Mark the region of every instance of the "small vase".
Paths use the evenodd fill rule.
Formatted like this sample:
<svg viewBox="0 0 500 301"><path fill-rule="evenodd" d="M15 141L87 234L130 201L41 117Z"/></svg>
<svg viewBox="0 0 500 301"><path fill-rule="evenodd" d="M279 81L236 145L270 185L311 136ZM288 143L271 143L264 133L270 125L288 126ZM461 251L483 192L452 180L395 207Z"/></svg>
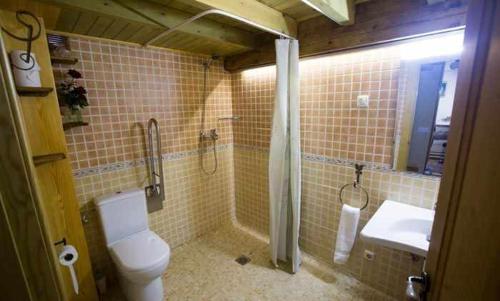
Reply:
<svg viewBox="0 0 500 301"><path fill-rule="evenodd" d="M83 122L82 114L81 110L77 109L76 110L67 108L64 111L63 119L63 123L72 123Z"/></svg>

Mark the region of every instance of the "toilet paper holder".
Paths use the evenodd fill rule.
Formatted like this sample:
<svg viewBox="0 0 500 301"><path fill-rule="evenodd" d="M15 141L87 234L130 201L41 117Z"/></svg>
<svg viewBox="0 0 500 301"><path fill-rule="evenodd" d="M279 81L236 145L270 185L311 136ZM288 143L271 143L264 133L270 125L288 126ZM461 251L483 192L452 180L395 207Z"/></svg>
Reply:
<svg viewBox="0 0 500 301"><path fill-rule="evenodd" d="M54 245L55 246L62 244L64 246L68 245L67 244L66 238L63 237L61 240L55 242Z"/></svg>
<svg viewBox="0 0 500 301"><path fill-rule="evenodd" d="M76 271L74 266L77 261L79 257L78 252L74 246L67 244L66 238L64 238L59 241L55 242L54 245L63 245L62 249L58 256L59 258L59 263L69 269L71 279L75 294L78 295L79 293L79 283Z"/></svg>
<svg viewBox="0 0 500 301"><path fill-rule="evenodd" d="M67 244L66 238L64 238L54 243L55 246L60 245L66 246ZM73 259L73 255L69 254L66 254L64 257L65 260L68 261L72 260Z"/></svg>

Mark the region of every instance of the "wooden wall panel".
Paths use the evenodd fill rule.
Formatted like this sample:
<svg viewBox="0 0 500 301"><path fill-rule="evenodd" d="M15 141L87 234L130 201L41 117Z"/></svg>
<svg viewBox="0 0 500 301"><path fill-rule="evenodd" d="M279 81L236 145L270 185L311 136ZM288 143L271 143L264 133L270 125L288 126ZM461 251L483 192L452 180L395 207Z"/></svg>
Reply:
<svg viewBox="0 0 500 301"><path fill-rule="evenodd" d="M37 97L17 96L14 102L20 129L21 141L26 141L25 150L31 178L34 189L35 201L46 240L46 245L55 270L61 291L63 300L97 300L97 295L87 247L80 218L79 206L76 197L69 159L64 159L51 163L35 166L32 160L32 156L60 153L66 154L67 150L58 103L53 75L43 21L41 37L32 43L32 50L36 55L37 61L41 69L41 81L43 87L52 87L54 91L43 97ZM64 239L76 247L79 253L79 258L76 265L76 270L79 280L80 292L77 296L73 291L69 270L58 263L58 255L62 246L54 246L54 242ZM25 34L25 28L17 23L14 12L0 11L0 25L11 32L21 36ZM8 52L14 49L26 49L26 43L14 39L2 33L6 48ZM35 278L40 275L28 275Z"/></svg>
<svg viewBox="0 0 500 301"><path fill-rule="evenodd" d="M54 267L49 259L49 253L46 247L44 234L41 228L40 222L29 181L23 155L23 151L19 142L12 110L10 103L14 91L7 89L7 79L4 75L7 69L8 59L2 52L0 79L0 142L0 190L0 272L1 276L0 289L2 300L31 300L32 296L36 296L38 300L54 301L59 299ZM32 275L28 278L24 275Z"/></svg>
<svg viewBox="0 0 500 301"><path fill-rule="evenodd" d="M23 273L24 273L22 266L16 252L16 245L11 232L9 231L10 226L8 220L8 213L4 211L2 206L0 209L0 238L2 242L2 248L0 248L0 271L4 280L0 282L0 290L2 293L2 297L6 300L30 300L30 294L28 284L25 280ZM1 194L0 195L0 205L5 202ZM17 229L13 232L16 233Z"/></svg>
<svg viewBox="0 0 500 301"><path fill-rule="evenodd" d="M61 10L61 8L45 3L40 2L33 0L0 0L0 9L12 11L23 10L27 10L38 16L44 16L44 21L46 28L54 29L58 20Z"/></svg>
<svg viewBox="0 0 500 301"><path fill-rule="evenodd" d="M500 300L499 276L500 272L500 220L498 216L500 209L500 131L498 114L500 110L500 88L498 84L498 75L500 71L500 1L482 0L472 0L470 7L465 34L464 51L461 59L453 110L453 118L450 130L443 177L440 188L426 267L431 279L431 300L449 301L454 300Z"/></svg>
<svg viewBox="0 0 500 301"><path fill-rule="evenodd" d="M322 16L299 23L298 34L301 58L330 53L336 51L372 45L451 28L464 26L468 0L452 0L430 6L426 4L426 0L373 0L356 6L356 20L354 25L346 26L341 26ZM275 63L275 56L274 43L270 41L257 49L237 55L226 58L225 63L225 68L230 71L236 71Z"/></svg>

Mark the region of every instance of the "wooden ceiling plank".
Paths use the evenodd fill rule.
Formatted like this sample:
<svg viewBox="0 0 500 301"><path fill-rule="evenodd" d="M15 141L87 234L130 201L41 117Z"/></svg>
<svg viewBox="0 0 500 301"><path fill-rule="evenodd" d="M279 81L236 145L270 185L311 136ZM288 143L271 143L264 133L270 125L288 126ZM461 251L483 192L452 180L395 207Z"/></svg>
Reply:
<svg viewBox="0 0 500 301"><path fill-rule="evenodd" d="M187 40L182 42L181 44L183 49L190 51L191 50L198 44L200 43L199 39L195 38L191 37L193 38L191 38ZM209 48L209 45L207 45L211 43L207 43L206 49L207 48Z"/></svg>
<svg viewBox="0 0 500 301"><path fill-rule="evenodd" d="M252 34L243 30L221 24L212 20L202 19L178 28L179 31L200 36L222 42L235 44L247 47L248 49L254 48L254 39ZM187 13L155 3L135 0L114 0L130 10L158 25L168 28L176 26L192 16Z"/></svg>
<svg viewBox="0 0 500 301"><path fill-rule="evenodd" d="M69 0L40 0L42 1L68 8L95 13L104 16L109 16L128 20L132 22L140 23L144 25L168 28L175 26L191 16L190 14L158 4L150 2L135 0L81 0L77 1ZM252 34L246 31L229 26L227 26L211 20L204 19L179 28L179 31L192 34L224 43L229 43L243 46L249 49L254 48L254 39ZM62 29L57 29L63 31Z"/></svg>
<svg viewBox="0 0 500 301"><path fill-rule="evenodd" d="M275 1L275 3L271 5L268 4L269 6L274 8L280 11L283 11L295 6L296 6L301 3L301 0L282 0L280 1Z"/></svg>
<svg viewBox="0 0 500 301"><path fill-rule="evenodd" d="M354 23L354 18L355 2L351 0L301 0L305 3L340 25L349 25Z"/></svg>
<svg viewBox="0 0 500 301"><path fill-rule="evenodd" d="M73 33L82 34L86 34L90 29L97 19L98 17L97 15L86 13L81 13L72 31Z"/></svg>
<svg viewBox="0 0 500 301"><path fill-rule="evenodd" d="M251 21L260 26L265 27L292 37L297 37L297 24L295 20L285 15L281 12L266 5L256 0L241 0L237 1L217 0L196 0L197 3L203 4L216 9L219 9L237 16L244 19Z"/></svg>
<svg viewBox="0 0 500 301"><path fill-rule="evenodd" d="M130 23L126 21L121 19L114 19L113 22L106 30L102 35L103 38L106 38L111 39L118 35L118 34Z"/></svg>
<svg viewBox="0 0 500 301"><path fill-rule="evenodd" d="M131 23L133 22L129 23L123 29L123 30L118 33L113 39L130 42L130 38L138 31L145 26L138 23Z"/></svg>
<svg viewBox="0 0 500 301"><path fill-rule="evenodd" d="M86 34L92 36L101 37L106 30L110 27L114 20L113 18L99 16L92 26L91 27L87 32Z"/></svg>
<svg viewBox="0 0 500 301"><path fill-rule="evenodd" d="M296 19L299 24L303 21L317 16L322 15L321 13L299 0L296 4L285 9L279 9L279 10L288 15L292 16Z"/></svg>
<svg viewBox="0 0 500 301"><path fill-rule="evenodd" d="M72 32L75 25L79 17L80 13L81 12L64 9L63 9L57 21L55 26L56 30L68 32Z"/></svg>
<svg viewBox="0 0 500 301"><path fill-rule="evenodd" d="M159 47L164 47L169 48L169 46L172 42L174 40L178 37L177 36L174 32L174 34L164 37L157 41L157 42L155 45Z"/></svg>
<svg viewBox="0 0 500 301"><path fill-rule="evenodd" d="M41 16L42 16L46 27L48 29L53 29L56 27L57 21L58 20L61 9L58 7L41 3L40 3L38 12L40 17Z"/></svg>
<svg viewBox="0 0 500 301"><path fill-rule="evenodd" d="M134 35L131 39L140 44L142 44L155 36L156 36L162 32L164 30L153 27L144 27Z"/></svg>

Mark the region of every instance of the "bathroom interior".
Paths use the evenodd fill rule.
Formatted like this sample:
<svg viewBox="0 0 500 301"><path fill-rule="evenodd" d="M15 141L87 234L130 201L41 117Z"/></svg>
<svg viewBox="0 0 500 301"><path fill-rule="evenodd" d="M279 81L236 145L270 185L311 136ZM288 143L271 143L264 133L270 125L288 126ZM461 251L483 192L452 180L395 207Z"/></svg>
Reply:
<svg viewBox="0 0 500 301"><path fill-rule="evenodd" d="M500 132L495 113L500 111L495 74L500 68L500 4L490 0L147 0L1 0L0 7L1 88L0 105L0 168L2 264L1 300L118 300L141 301L176 300L499 300L498 217Z"/></svg>

